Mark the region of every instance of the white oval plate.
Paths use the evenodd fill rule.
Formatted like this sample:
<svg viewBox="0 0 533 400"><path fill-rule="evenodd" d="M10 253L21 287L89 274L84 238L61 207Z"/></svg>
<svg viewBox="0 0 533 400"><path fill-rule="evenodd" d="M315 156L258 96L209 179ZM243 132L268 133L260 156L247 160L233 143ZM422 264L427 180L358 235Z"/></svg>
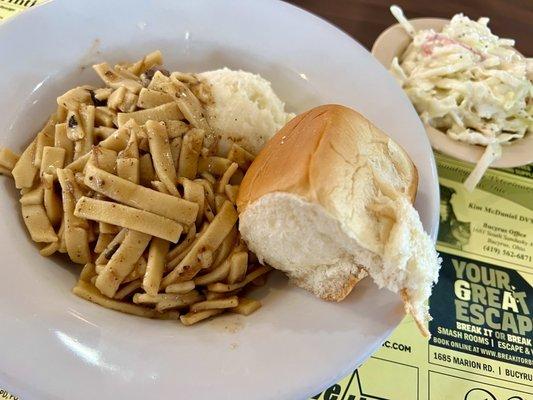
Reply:
<svg viewBox="0 0 533 400"><path fill-rule="evenodd" d="M70 292L79 270L60 259L43 259L29 240L20 218L16 193L9 179L0 179L0 244L2 285L0 291L0 385L25 399L160 399L170 397L184 399L302 399L316 393L357 367L380 345L404 316L399 296L378 289L367 279L341 304L326 303L297 288L289 287L283 276L276 275L260 293L264 307L248 318L231 315L189 328L170 321L150 321L110 311L77 298ZM409 101L390 76L368 52L341 31L302 10L278 1L140 0L67 0L46 3L0 25L0 53L3 57L0 78L0 143L20 151L55 108L55 97L73 85L98 82L89 65L99 60L134 60L155 49L162 49L169 69L198 71L226 66L258 72L273 82L274 89L293 111L299 112L319 104L333 102L355 107L405 147L421 173L417 206L427 230L435 237L438 221L438 185L433 155L422 125Z"/></svg>
<svg viewBox="0 0 533 400"><path fill-rule="evenodd" d="M479 161L485 150L485 147L458 141L451 138L444 132L434 128L429 125L425 125L426 131L432 147L436 150L452 157L475 164ZM400 24L395 24L384 30L376 40L370 52L388 69L394 57L400 57L412 40ZM491 164L492 167L501 168L509 168L523 166L533 162L533 135L529 134L522 138L502 147L502 156ZM417 31L425 29L433 29L440 32L449 20L438 18L417 18L409 21Z"/></svg>

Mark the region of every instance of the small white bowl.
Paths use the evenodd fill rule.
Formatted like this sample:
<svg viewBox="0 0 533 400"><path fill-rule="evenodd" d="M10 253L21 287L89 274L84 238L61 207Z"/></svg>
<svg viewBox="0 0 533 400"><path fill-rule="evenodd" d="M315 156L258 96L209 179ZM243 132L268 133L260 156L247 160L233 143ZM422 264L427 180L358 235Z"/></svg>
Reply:
<svg viewBox="0 0 533 400"><path fill-rule="evenodd" d="M443 132L425 124L425 127L432 146L435 150L458 159L472 163L476 163L484 152L485 147L466 143L454 140L448 136ZM411 41L411 39L400 24L395 24L380 34L372 48L372 53L388 70L394 57L399 56L403 53ZM533 162L533 134L528 134L523 138L518 140L509 145L503 146L501 158L494 162L490 167L505 168L516 167L529 164ZM440 32L444 26L449 20L437 18L422 18L409 20L416 30L433 29Z"/></svg>

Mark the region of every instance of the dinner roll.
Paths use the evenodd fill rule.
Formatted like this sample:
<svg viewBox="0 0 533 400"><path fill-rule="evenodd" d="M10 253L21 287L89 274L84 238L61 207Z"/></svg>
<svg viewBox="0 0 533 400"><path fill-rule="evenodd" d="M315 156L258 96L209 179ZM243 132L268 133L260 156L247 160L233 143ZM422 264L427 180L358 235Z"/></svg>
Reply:
<svg viewBox="0 0 533 400"><path fill-rule="evenodd" d="M417 171L409 157L401 147L353 109L337 105L326 105L312 109L294 118L272 138L258 155L247 172L241 185L237 203L240 214L240 230L243 238L261 261L285 272L295 284L326 300L340 301L348 295L357 282L368 273L379 286L401 294L408 312L412 313L426 334L424 324L429 318L426 303L438 274L440 263L432 241L424 231L417 212L412 206L417 190Z"/></svg>

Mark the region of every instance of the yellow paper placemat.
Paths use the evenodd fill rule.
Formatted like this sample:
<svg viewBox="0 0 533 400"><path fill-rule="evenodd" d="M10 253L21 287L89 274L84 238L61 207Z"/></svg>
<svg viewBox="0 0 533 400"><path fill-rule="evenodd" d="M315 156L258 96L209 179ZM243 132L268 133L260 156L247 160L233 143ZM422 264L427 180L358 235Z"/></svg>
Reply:
<svg viewBox="0 0 533 400"><path fill-rule="evenodd" d="M468 193L461 184L471 169L467 164L437 155L441 200L441 217L437 247L443 259L440 279L429 302L433 319L429 326L432 336L429 342L421 336L411 318L407 317L377 352L357 370L312 399L325 400L533 400L533 325L531 315L533 307L533 166L503 171L489 170L474 193ZM0 0L0 21L36 4L40 0ZM17 400L16 396L0 388L0 399Z"/></svg>
<svg viewBox="0 0 533 400"><path fill-rule="evenodd" d="M40 0L0 0L0 21L6 18L10 17L23 10L29 7L36 5Z"/></svg>

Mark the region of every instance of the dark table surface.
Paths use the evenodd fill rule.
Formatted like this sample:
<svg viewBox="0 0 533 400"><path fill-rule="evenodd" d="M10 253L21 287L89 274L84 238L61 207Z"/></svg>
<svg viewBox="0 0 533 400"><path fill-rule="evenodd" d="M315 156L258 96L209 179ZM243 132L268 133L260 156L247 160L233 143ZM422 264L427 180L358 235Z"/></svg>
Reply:
<svg viewBox="0 0 533 400"><path fill-rule="evenodd" d="M516 48L526 56L533 57L533 0L389 0L289 0L289 2L320 16L339 27L369 49L379 34L390 25L396 22L390 13L389 8L391 4L396 4L402 7L407 18L428 17L436 17L449 18L455 14L462 12L474 20L482 16L490 18L489 26L495 34L501 37L516 39Z"/></svg>

